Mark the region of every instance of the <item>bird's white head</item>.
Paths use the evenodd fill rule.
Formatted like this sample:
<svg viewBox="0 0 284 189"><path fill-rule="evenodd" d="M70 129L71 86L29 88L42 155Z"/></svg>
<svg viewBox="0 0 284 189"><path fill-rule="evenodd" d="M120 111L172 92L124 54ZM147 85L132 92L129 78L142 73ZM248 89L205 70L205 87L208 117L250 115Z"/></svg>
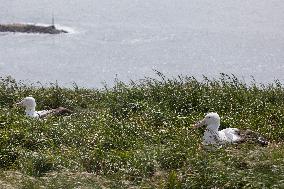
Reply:
<svg viewBox="0 0 284 189"><path fill-rule="evenodd" d="M204 125L210 128L211 127L215 129L219 129L218 128L220 125L220 118L218 114L213 112L209 113L208 113L203 120L200 121L196 124L193 126L196 128L200 127Z"/></svg>
<svg viewBox="0 0 284 189"><path fill-rule="evenodd" d="M22 106L26 108L29 108L34 109L36 106L36 102L34 98L32 97L25 97L23 100L18 103L17 104L17 105Z"/></svg>

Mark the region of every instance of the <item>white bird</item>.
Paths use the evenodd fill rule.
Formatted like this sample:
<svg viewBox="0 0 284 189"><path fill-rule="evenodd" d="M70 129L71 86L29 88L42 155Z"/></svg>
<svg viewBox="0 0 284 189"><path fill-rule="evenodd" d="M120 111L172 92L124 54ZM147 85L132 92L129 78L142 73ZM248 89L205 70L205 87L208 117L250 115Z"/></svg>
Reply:
<svg viewBox="0 0 284 189"><path fill-rule="evenodd" d="M61 107L55 109L47 110L37 111L35 110L36 106L36 102L34 98L32 97L26 97L18 103L15 104L21 106L25 107L25 110L26 116L33 118L41 118L45 117L49 115L59 115L67 113L71 113L73 112L65 108Z"/></svg>
<svg viewBox="0 0 284 189"><path fill-rule="evenodd" d="M205 118L193 126L196 128L206 125L206 129L203 138L203 145L221 145L231 143L238 143L246 141L251 141L251 140L259 143L262 145L267 145L268 143L265 139L256 132L249 130L241 131L240 129L234 128L227 128L219 131L220 123L220 118L218 114L216 113L211 112L206 115Z"/></svg>

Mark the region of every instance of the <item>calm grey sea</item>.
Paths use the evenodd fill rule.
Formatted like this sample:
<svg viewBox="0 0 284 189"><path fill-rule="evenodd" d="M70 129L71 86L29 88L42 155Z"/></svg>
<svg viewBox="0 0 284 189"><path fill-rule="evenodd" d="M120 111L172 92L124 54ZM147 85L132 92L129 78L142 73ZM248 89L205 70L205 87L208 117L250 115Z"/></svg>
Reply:
<svg viewBox="0 0 284 189"><path fill-rule="evenodd" d="M249 82L251 75L259 82L270 82L277 78L284 83L284 0L278 0L185 0L53 0L2 0L0 6L0 23L23 23L50 24L52 15L54 13L56 23L59 27L67 29L71 33L62 35L16 34L0 33L0 76L10 75L19 80L46 83L57 81L60 85L71 86L74 81L81 87L101 88L103 81L111 85L116 78L124 81L137 80L146 77L157 77L153 70L157 70L170 77L182 74L199 78L203 75L210 77L219 77L220 72L235 74Z"/></svg>

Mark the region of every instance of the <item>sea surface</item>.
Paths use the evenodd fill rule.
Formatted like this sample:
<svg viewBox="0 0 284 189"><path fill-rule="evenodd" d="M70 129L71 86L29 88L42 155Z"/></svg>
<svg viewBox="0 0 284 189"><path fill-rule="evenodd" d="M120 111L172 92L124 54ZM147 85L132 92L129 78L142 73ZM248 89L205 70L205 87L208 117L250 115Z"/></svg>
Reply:
<svg viewBox="0 0 284 189"><path fill-rule="evenodd" d="M46 34L22 34L0 33L0 77L10 75L15 79L30 83L39 82L46 84L57 81L60 85L71 87L73 82L82 87L93 88L101 88L105 83L111 86L116 79L128 82L132 80L136 81L148 77L157 77L156 70L171 78L180 75L194 76L201 79L203 75L210 77L218 78L221 73L234 74L247 82L253 77L258 82L271 82L277 79L284 83L284 0L278 0L169 0L58 0L54 1L46 0L2 0L0 6L0 23L17 23L50 24L54 13L56 27L68 30L69 34L52 35Z"/></svg>

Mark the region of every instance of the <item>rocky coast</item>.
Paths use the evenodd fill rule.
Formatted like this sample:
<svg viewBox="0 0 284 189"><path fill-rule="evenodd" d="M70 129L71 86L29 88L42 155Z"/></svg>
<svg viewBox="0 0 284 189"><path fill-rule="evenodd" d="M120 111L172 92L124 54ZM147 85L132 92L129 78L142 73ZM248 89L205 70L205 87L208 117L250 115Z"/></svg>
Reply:
<svg viewBox="0 0 284 189"><path fill-rule="evenodd" d="M58 29L53 25L47 26L42 26L30 24L0 24L0 32L12 32L29 33L38 33L53 34L68 33L68 32L64 30Z"/></svg>

